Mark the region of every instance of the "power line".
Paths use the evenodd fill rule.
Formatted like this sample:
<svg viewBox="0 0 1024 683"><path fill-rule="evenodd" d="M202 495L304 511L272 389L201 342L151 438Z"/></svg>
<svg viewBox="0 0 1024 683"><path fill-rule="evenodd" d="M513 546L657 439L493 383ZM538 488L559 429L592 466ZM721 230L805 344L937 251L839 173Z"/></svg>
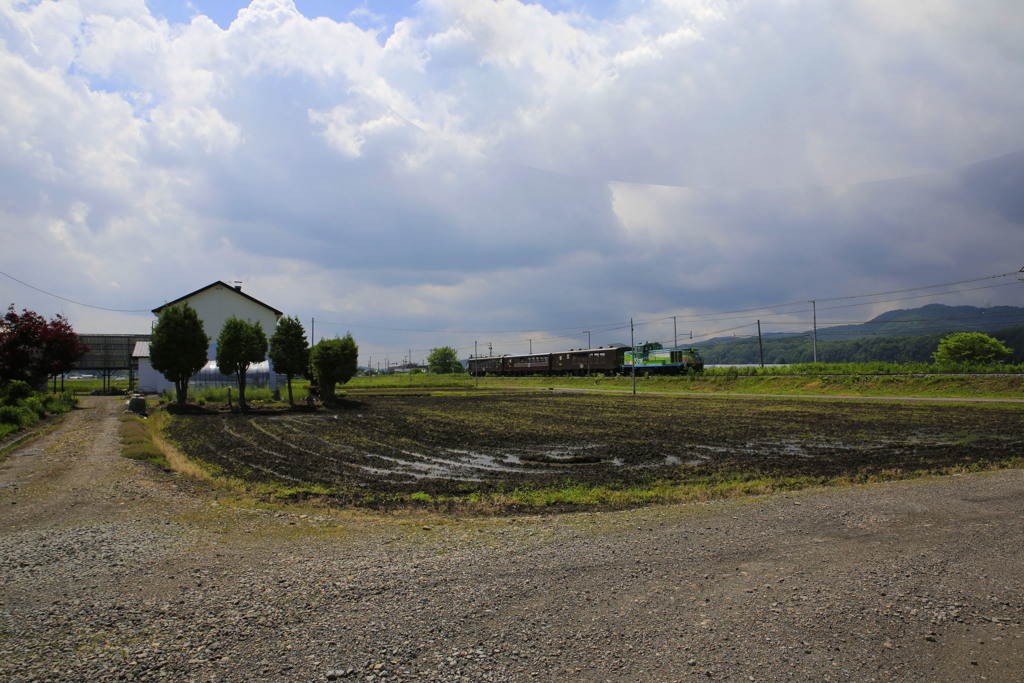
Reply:
<svg viewBox="0 0 1024 683"><path fill-rule="evenodd" d="M805 308L807 301L799 301L754 308L677 317L692 321L705 322L750 319L750 317L730 314L760 312L767 316L790 316L804 311L766 312L797 305ZM871 294L827 298L816 301L839 301L882 296L891 294L940 288L1018 275L1018 271L958 281ZM1016 280L1011 282L964 288L907 297L823 307L823 311L915 299L1015 285L1020 283ZM425 333L498 334L529 334L532 332L511 330L499 331L445 330L418 330ZM756 322L751 322L699 335L698 339L709 340L717 336L754 326ZM629 328L627 323L618 324L610 323L592 328L604 327L593 331L610 332ZM672 315L645 321L635 321L635 327L648 326L671 320ZM546 338L531 337L534 342L549 342L561 339L573 339L574 335L554 335ZM862 323L843 321L824 323L834 325L897 322L893 321L866 321ZM496 344L513 344L524 343L520 338L494 340ZM767 325L792 325L794 321L761 321ZM938 322L931 319L922 319L908 322ZM805 334L807 332L794 332L793 336Z"/></svg>
<svg viewBox="0 0 1024 683"><path fill-rule="evenodd" d="M845 304L838 306L823 307L823 310L830 310L882 303L887 303L939 296L946 294L950 294L1017 285L1017 281L1004 283L969 288L950 290L943 292L937 292L928 294L875 301L852 304ZM831 299L835 301L840 299Z"/></svg>
<svg viewBox="0 0 1024 683"><path fill-rule="evenodd" d="M881 292L873 294L855 295L839 297L816 299L821 302L844 300L859 298L868 298L878 296L886 296L890 294L894 294L958 285L1016 275L1021 271L1014 271L1012 272L971 279L933 285Z"/></svg>
<svg viewBox="0 0 1024 683"><path fill-rule="evenodd" d="M747 313L765 316L790 316L804 311L800 310L779 311L793 306L806 307L807 301L803 300L742 309L695 314L660 317L646 321L635 321L635 327L657 324L675 318L685 322L703 322L741 320L751 316L735 315ZM407 333L439 334L510 335L535 334L538 330L511 330L417 329L367 325L328 321L317 321L324 325L352 328ZM937 284L881 292L816 299L817 303L863 299L871 299L881 296L949 287L1019 275L1023 270ZM594 333L608 333L627 329L630 324L623 322L575 325L570 327L545 330L551 336L545 337L530 337L540 343L574 338L576 329L587 328ZM1010 282L912 296L823 307L823 310L829 310L931 297L955 293L1007 286L1018 284L1017 280ZM43 294L82 307L109 312L126 313L149 313L150 309L115 309L77 301L40 288L0 270L1 275ZM753 325L753 322L699 336L707 338ZM499 339L501 344L521 343L521 338ZM792 324L767 321L764 324Z"/></svg>
<svg viewBox="0 0 1024 683"><path fill-rule="evenodd" d="M355 329L367 329L411 333L431 333L492 335L497 334L527 334L537 330L477 330L455 329L429 329L401 328L330 321L322 321L318 319L317 324L337 326ZM613 331L628 326L620 322L590 325L595 333ZM579 326L570 326L572 327L550 329L545 331L550 333L574 330ZM555 335L554 338L567 338L574 335L565 333L564 335Z"/></svg>
<svg viewBox="0 0 1024 683"><path fill-rule="evenodd" d="M36 291L63 301L84 307L108 312L129 313L150 313L152 309L115 309L98 306L76 301L47 291L23 281L7 273L0 271L0 275L4 276Z"/></svg>

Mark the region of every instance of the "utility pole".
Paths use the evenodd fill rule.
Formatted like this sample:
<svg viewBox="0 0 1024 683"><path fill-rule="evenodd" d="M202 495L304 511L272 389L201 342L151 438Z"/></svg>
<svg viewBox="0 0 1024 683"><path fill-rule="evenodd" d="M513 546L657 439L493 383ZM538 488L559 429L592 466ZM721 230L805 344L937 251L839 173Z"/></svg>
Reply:
<svg viewBox="0 0 1024 683"><path fill-rule="evenodd" d="M763 369L764 365L764 361L762 339L760 321L758 318L757 322L758 332L759 347L760 353L760 365Z"/></svg>
<svg viewBox="0 0 1024 683"><path fill-rule="evenodd" d="M587 348L588 351L587 356L587 376L589 377L591 373L591 354L588 352L591 347L591 330L585 330L580 333L586 333L588 337L588 341Z"/></svg>
<svg viewBox="0 0 1024 683"><path fill-rule="evenodd" d="M315 318L311 318L311 346L315 345Z"/></svg>
<svg viewBox="0 0 1024 683"><path fill-rule="evenodd" d="M677 329L676 316L672 316L673 321L674 339L673 347L678 347L678 340Z"/></svg>
<svg viewBox="0 0 1024 683"><path fill-rule="evenodd" d="M488 342L488 350L489 356L493 356L493 350L492 343L490 342Z"/></svg>
<svg viewBox="0 0 1024 683"><path fill-rule="evenodd" d="M532 356L532 339L528 339L529 345L529 352Z"/></svg>
<svg viewBox="0 0 1024 683"><path fill-rule="evenodd" d="M637 357L634 336L633 320L631 317L630 322L631 337L632 359L631 367L632 373L633 396L636 396L636 365Z"/></svg>
<svg viewBox="0 0 1024 683"><path fill-rule="evenodd" d="M475 361L474 366L475 385L477 389L479 385L479 359L477 347L477 342L475 339L474 344L474 357Z"/></svg>
<svg viewBox="0 0 1024 683"><path fill-rule="evenodd" d="M811 299L810 303L812 303L813 325L813 359L816 364L817 362L817 341L816 318L816 301Z"/></svg>

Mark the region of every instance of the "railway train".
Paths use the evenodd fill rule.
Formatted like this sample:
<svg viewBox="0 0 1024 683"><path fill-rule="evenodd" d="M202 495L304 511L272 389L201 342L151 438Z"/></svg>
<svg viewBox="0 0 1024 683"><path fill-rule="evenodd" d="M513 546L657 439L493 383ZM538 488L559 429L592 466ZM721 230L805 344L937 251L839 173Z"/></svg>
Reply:
<svg viewBox="0 0 1024 683"><path fill-rule="evenodd" d="M680 347L664 348L659 342L649 342L636 347L622 346L612 346L586 349L573 349L553 353L472 357L468 360L467 371L471 374L481 376L569 375L585 376L591 374L611 375L629 373L635 369L638 373L653 374L678 374L690 371L702 372L704 363L697 349Z"/></svg>

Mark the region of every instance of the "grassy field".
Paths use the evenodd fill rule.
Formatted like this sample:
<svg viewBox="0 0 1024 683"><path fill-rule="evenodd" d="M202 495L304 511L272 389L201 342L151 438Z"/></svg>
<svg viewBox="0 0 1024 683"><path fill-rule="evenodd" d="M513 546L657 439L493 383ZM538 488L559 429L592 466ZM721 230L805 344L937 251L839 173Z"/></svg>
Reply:
<svg viewBox="0 0 1024 683"><path fill-rule="evenodd" d="M693 377L637 377L636 384L637 393L648 392L777 395L836 395L856 397L896 396L905 397L1024 399L1024 377L1013 375L855 375L851 374L807 376L781 375L748 376L719 373ZM387 391L486 388L514 389L521 388L564 388L600 390L633 391L633 380L628 377L603 377L581 378L566 377L484 378L477 380L469 376L413 375L409 376L384 376L355 378L339 389L356 394L367 391Z"/></svg>
<svg viewBox="0 0 1024 683"><path fill-rule="evenodd" d="M1024 376L1011 374L975 374L947 375L893 374L891 365L884 367L885 374L856 373L856 365L828 366L820 365L820 374L799 375L770 372L748 375L719 368L696 376L637 377L636 392L704 393L719 394L734 393L764 395L833 395L874 397L881 396L914 397L1024 399ZM338 394L385 391L468 389L476 387L509 389L524 388L561 388L633 391L633 380L629 377L601 377L581 378L569 377L477 378L467 375L438 375L425 373L408 375L380 375L354 378L337 389ZM102 380L64 380L64 390L80 395L102 390ZM211 403L226 401L227 388L190 390L190 400ZM305 401L309 380L299 379L292 382L295 402ZM271 402L269 389L252 387L247 392L249 399ZM111 385L115 391L127 391L127 381L116 381ZM283 385L279 387L283 400L287 401L287 388ZM759 372L756 367L743 372Z"/></svg>

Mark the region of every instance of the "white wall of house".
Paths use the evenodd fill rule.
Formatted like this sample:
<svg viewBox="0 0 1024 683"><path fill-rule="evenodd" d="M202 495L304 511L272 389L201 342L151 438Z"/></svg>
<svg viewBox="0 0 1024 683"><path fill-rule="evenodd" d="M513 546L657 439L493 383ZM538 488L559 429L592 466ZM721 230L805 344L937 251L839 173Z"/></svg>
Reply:
<svg viewBox="0 0 1024 683"><path fill-rule="evenodd" d="M210 339L207 355L208 361L216 361L217 339L225 322L233 316L250 323L259 322L268 340L274 332L280 315L270 308L242 294L240 289L220 282L175 302L175 306L186 303L195 310L204 326L204 330ZM139 391L147 391L147 386L152 385L156 394L173 385L151 367L148 357L139 359ZM273 391L277 388L276 373L270 372L270 387ZM144 372L146 372L147 384L143 382ZM155 373L156 377L151 380L149 373ZM225 377L225 384L231 382L230 378Z"/></svg>
<svg viewBox="0 0 1024 683"><path fill-rule="evenodd" d="M207 356L208 360L216 360L216 341L225 322L233 316L251 323L260 322L263 330L268 338L273 334L279 317L274 311L240 294L240 292L232 287L220 283L185 299L181 303L187 302L197 313L204 325L204 330L211 340Z"/></svg>
<svg viewBox="0 0 1024 683"><path fill-rule="evenodd" d="M140 357L138 360L138 380L137 391L141 393L161 393L164 389L174 386L166 378L152 367L148 357Z"/></svg>

